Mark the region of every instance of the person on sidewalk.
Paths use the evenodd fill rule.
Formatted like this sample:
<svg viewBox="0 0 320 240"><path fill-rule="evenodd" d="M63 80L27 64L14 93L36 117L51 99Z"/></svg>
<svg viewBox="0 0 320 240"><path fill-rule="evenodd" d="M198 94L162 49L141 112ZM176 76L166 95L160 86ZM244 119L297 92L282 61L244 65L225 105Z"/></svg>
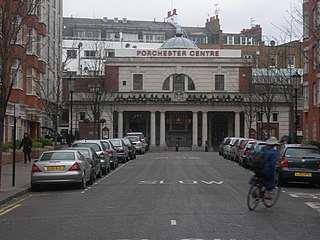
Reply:
<svg viewBox="0 0 320 240"><path fill-rule="evenodd" d="M27 163L27 159L30 163L31 161L31 153L32 145L32 141L28 134L29 133L24 133L24 138L23 138L19 147L20 150L23 146L24 158L24 163Z"/></svg>

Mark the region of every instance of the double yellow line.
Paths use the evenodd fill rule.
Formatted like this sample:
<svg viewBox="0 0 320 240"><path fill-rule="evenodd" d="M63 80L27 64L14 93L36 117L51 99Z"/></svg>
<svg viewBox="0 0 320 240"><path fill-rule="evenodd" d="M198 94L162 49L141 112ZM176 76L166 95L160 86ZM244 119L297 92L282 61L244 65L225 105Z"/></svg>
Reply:
<svg viewBox="0 0 320 240"><path fill-rule="evenodd" d="M20 203L29 197L25 197L27 198L24 198L20 200L13 204L7 206L1 209L0 210L0 216L2 216L17 208L21 206L21 204Z"/></svg>

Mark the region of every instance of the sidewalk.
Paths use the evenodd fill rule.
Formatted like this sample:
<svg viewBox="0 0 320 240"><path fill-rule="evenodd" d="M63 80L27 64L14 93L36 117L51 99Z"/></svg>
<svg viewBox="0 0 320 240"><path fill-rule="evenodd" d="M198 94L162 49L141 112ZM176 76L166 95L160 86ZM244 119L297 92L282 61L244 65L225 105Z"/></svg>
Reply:
<svg viewBox="0 0 320 240"><path fill-rule="evenodd" d="M1 178L0 195L0 204L2 204L7 201L19 196L28 191L29 191L30 185L30 178L32 163L26 163L22 162L18 161L20 162L16 162L15 169L15 186L12 186L12 164L8 164L2 165L2 174Z"/></svg>

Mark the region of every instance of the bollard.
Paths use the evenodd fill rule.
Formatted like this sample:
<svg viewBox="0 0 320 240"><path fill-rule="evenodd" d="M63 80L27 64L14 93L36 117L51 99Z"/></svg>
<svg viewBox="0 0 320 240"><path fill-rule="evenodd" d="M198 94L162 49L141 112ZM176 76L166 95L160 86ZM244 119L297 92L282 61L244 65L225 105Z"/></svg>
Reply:
<svg viewBox="0 0 320 240"><path fill-rule="evenodd" d="M205 152L208 152L209 146L208 147L208 142L206 140L205 145Z"/></svg>
<svg viewBox="0 0 320 240"><path fill-rule="evenodd" d="M178 150L179 152L179 144L177 142L175 146L177 152Z"/></svg>

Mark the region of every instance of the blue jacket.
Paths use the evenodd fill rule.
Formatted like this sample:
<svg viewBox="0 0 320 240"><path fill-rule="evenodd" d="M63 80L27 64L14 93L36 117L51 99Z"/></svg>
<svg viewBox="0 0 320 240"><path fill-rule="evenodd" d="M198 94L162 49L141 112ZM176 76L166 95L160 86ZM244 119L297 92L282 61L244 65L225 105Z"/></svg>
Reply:
<svg viewBox="0 0 320 240"><path fill-rule="evenodd" d="M265 152L264 155L264 166L263 170L264 180L264 186L269 190L274 189L275 187L275 175L276 171L277 155L277 151L273 148L268 147L270 146L264 146L262 150Z"/></svg>

